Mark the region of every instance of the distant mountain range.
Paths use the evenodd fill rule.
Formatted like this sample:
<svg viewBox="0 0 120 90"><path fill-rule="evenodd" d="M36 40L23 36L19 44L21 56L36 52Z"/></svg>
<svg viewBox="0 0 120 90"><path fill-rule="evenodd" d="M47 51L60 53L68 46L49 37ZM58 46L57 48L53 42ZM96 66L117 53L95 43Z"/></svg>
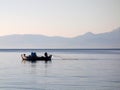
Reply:
<svg viewBox="0 0 120 90"><path fill-rule="evenodd" d="M0 39L0 48L120 48L120 28L118 28L110 32L103 33L97 34L92 34L94 33L89 32L83 35L71 38L55 36L54 37L50 37L42 35L34 35L28 34L22 35L18 34L14 35L1 36Z"/></svg>

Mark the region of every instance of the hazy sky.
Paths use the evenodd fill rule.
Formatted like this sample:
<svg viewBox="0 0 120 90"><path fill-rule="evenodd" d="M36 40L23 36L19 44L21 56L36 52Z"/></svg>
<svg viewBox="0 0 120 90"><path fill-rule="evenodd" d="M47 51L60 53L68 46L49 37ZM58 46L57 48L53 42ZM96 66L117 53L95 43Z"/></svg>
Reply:
<svg viewBox="0 0 120 90"><path fill-rule="evenodd" d="M41 34L51 36L60 36L71 37L83 34L87 32L99 33L106 32L110 31L116 28L120 27L120 0L0 0L0 36L4 35L13 34Z"/></svg>

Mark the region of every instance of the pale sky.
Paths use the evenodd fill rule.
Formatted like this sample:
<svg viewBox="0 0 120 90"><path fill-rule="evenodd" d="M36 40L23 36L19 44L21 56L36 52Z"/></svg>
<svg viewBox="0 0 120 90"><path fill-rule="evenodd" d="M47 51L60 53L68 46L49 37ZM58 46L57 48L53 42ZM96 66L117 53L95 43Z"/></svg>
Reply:
<svg viewBox="0 0 120 90"><path fill-rule="evenodd" d="M108 32L119 27L120 27L120 0L0 0L0 36L12 34L41 34L49 36L58 36L73 37L79 35L81 35L87 32L99 33Z"/></svg>

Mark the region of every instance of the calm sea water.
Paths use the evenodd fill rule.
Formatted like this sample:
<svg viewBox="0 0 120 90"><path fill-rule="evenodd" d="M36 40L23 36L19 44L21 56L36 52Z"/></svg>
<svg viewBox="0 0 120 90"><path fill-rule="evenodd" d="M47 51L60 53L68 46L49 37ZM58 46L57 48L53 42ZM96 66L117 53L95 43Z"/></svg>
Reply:
<svg viewBox="0 0 120 90"><path fill-rule="evenodd" d="M68 49L70 50L64 49L36 49L28 50L18 49L20 50L14 49L15 50L9 49L1 49L0 52L0 90L120 90L120 50L116 49L116 50L111 49L109 50L103 50L105 49L100 50L96 49L95 50L89 49L91 50L83 49ZM48 53L53 55L52 62L47 62L47 63L43 61L33 62L22 61L21 56L22 53L30 54L31 51L36 51L38 55L42 55L47 51Z"/></svg>

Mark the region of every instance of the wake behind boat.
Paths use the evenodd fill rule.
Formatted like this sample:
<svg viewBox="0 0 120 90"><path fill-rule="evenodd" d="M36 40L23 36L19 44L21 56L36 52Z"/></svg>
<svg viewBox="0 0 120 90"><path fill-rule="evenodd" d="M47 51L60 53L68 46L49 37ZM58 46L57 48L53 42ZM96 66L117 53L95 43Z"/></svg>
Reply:
<svg viewBox="0 0 120 90"><path fill-rule="evenodd" d="M25 55L27 54L22 54L21 56L23 60L34 61L38 61L36 60L40 61L38 60L43 61L50 61L52 57L52 55L49 55L49 57L46 51L44 55L45 56L37 56L35 52L32 52L31 55L27 56Z"/></svg>

